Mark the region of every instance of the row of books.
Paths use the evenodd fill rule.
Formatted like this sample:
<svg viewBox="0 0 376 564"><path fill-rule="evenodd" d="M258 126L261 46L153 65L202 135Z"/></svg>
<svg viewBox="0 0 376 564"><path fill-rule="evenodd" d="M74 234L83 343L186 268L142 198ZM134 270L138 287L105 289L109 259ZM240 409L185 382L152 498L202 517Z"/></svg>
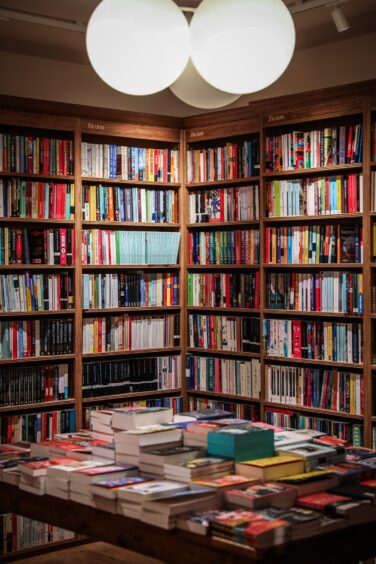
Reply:
<svg viewBox="0 0 376 564"><path fill-rule="evenodd" d="M350 315L363 314L363 273L321 271L312 273L290 272L275 272L267 273L266 292L266 307L272 309L319 312L346 313Z"/></svg>
<svg viewBox="0 0 376 564"><path fill-rule="evenodd" d="M188 150L187 155L187 183L229 180L254 176L259 170L259 164L260 160L259 151L259 140L255 136L254 138L236 143L226 143L226 145L218 147L210 147Z"/></svg>
<svg viewBox="0 0 376 564"><path fill-rule="evenodd" d="M263 330L264 350L266 355L274 357L318 360L362 364L362 325L358 323L344 323L320 321L286 320L274 319L263 319Z"/></svg>
<svg viewBox="0 0 376 564"><path fill-rule="evenodd" d="M0 443L40 442L51 439L57 434L74 432L76 427L75 420L75 410L71 409L69 410L63 410L17 415L5 415L0 417Z"/></svg>
<svg viewBox="0 0 376 564"><path fill-rule="evenodd" d="M176 193L174 190L120 186L84 185L82 189L82 219L90 221L111 221L170 223L174 223L178 221L178 214Z"/></svg>
<svg viewBox="0 0 376 564"><path fill-rule="evenodd" d="M232 395L238 395L243 397L259 399L261 391L261 384L260 361L256 357L249 360L241 360L207 357L202 357L190 354L186 358L187 364L187 388L191 390L200 391L207 391Z"/></svg>
<svg viewBox="0 0 376 564"><path fill-rule="evenodd" d="M41 137L30 135L29 136L5 133L0 133L0 172L11 172L35 174L60 175L73 175L74 171L73 160L73 142L69 139L61 139L49 137Z"/></svg>
<svg viewBox="0 0 376 564"><path fill-rule="evenodd" d="M100 229L82 230L82 264L87 265L91 264L106 265L137 264L177 264L180 239L180 233L171 232L141 231L115 231Z"/></svg>
<svg viewBox="0 0 376 564"><path fill-rule="evenodd" d="M81 145L81 164L83 177L89 177L115 179L138 181L173 183L179 182L179 150L166 148L162 149L120 146L113 144L99 144L83 142Z"/></svg>
<svg viewBox="0 0 376 564"><path fill-rule="evenodd" d="M328 224L322 225L307 225L272 227L266 227L265 234L265 262L271 264L290 264L349 263L363 263L363 231L361 225L357 224L348 225L342 224L332 225Z"/></svg>
<svg viewBox="0 0 376 564"><path fill-rule="evenodd" d="M300 179L278 179L267 182L266 187L267 198L266 211L268 217L308 216L363 212L363 175L359 174L342 175Z"/></svg>
<svg viewBox="0 0 376 564"><path fill-rule="evenodd" d="M75 187L72 183L34 182L17 178L12 178L8 179L0 179L0 217L13 217L39 219L59 219L74 220L75 202Z"/></svg>
<svg viewBox="0 0 376 564"><path fill-rule="evenodd" d="M260 233L258 229L243 230L235 229L234 230L216 231L196 231L188 233L188 254L189 264L195 265L218 264L258 264L260 255Z"/></svg>
<svg viewBox="0 0 376 564"><path fill-rule="evenodd" d="M69 273L47 274L25 272L21 274L16 273L10 274L0 274L0 312L23 312L73 309L74 305L74 299L73 278Z"/></svg>
<svg viewBox="0 0 376 564"><path fill-rule="evenodd" d="M188 222L191 223L238 221L259 220L259 185L255 185L234 187L228 188L220 188L196 192L190 192L188 198Z"/></svg>
<svg viewBox="0 0 376 564"><path fill-rule="evenodd" d="M363 133L361 124L353 124L308 131L294 131L280 135L267 135L266 140L266 158L265 165L266 171L276 171L305 169L362 162Z"/></svg>
<svg viewBox="0 0 376 564"><path fill-rule="evenodd" d="M260 416L259 407L251 404L248 402L244 403L240 402L236 402L229 400L217 400L206 398L200 398L189 396L189 410L194 411L208 409L216 409L225 411L231 413L236 419L247 419L253 421L260 421Z"/></svg>
<svg viewBox="0 0 376 564"><path fill-rule="evenodd" d="M75 260L74 230L69 228L59 228L39 230L33 229L5 227L0 227L0 265L21 264L44 264L68 266L73 265Z"/></svg>
<svg viewBox="0 0 376 564"><path fill-rule="evenodd" d="M68 364L55 364L57 365L25 366L0 368L0 406L22 405L40 403L44 402L68 399L70 395L69 369Z"/></svg>
<svg viewBox="0 0 376 564"><path fill-rule="evenodd" d="M371 209L372 211L376 211L376 171L372 169L370 173L371 177ZM376 158L375 157L374 162L376 162Z"/></svg>
<svg viewBox="0 0 376 564"><path fill-rule="evenodd" d="M188 319L189 323L189 346L194 348L240 352L260 352L260 322L259 318L212 315L190 314Z"/></svg>
<svg viewBox="0 0 376 564"><path fill-rule="evenodd" d="M2 513L0 516L0 555L4 555L34 547L43 546L49 543L69 540L74 538L74 533L52 525L44 523L13 513Z"/></svg>
<svg viewBox="0 0 376 564"><path fill-rule="evenodd" d="M26 358L52 355L73 354L73 324L71 319L57 319L38 319L22 320L0 321L0 359L9 359Z"/></svg>
<svg viewBox="0 0 376 564"><path fill-rule="evenodd" d="M146 272L142 271L131 273L107 273L83 274L83 288L82 305L83 309L130 307L155 307L179 305L179 277L177 273L170 273Z"/></svg>
<svg viewBox="0 0 376 564"><path fill-rule="evenodd" d="M131 358L120 361L113 360L109 361L87 362L83 363L83 372L82 389L83 397L90 397L160 390L169 390L181 387L181 357L176 355L165 355L167 356L136 358Z"/></svg>
<svg viewBox="0 0 376 564"><path fill-rule="evenodd" d="M241 273L237 272L227 273L196 273L188 272L187 276L188 302L188 306L194 306L240 308L252 308L256 309L260 307L260 276L258 270L257 272Z"/></svg>
<svg viewBox="0 0 376 564"><path fill-rule="evenodd" d="M180 338L179 315L167 315L140 317L135 317L127 315L111 316L97 318L87 318L83 320L83 353L90 353L140 350L179 346Z"/></svg>
<svg viewBox="0 0 376 564"><path fill-rule="evenodd" d="M285 409L267 408L265 410L265 421L269 424L292 429L312 429L344 440L355 446L361 446L364 444L363 431L363 425L352 423L348 421L343 421L304 415Z"/></svg>
<svg viewBox="0 0 376 564"><path fill-rule="evenodd" d="M318 368L275 365L266 365L266 401L298 406L303 406L331 410L341 413L356 415L363 415L364 411L363 398L363 376L358 373L353 373L334 370L323 370Z"/></svg>

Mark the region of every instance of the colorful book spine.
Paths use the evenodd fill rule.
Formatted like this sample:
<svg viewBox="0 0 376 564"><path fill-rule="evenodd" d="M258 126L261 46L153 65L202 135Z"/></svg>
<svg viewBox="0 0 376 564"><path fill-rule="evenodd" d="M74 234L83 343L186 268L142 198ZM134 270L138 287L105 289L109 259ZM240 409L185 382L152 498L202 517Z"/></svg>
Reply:
<svg viewBox="0 0 376 564"><path fill-rule="evenodd" d="M229 188L219 188L196 192L191 192L188 197L188 223L197 223L210 222L215 223L219 222L248 221L259 220L259 185L251 185Z"/></svg>
<svg viewBox="0 0 376 564"><path fill-rule="evenodd" d="M364 411L363 400L363 376L358 373L345 372L336 370L324 370L320 368L302 367L279 365L266 365L266 401L295 406L302 406L329 410L352 415L363 415Z"/></svg>
<svg viewBox="0 0 376 564"><path fill-rule="evenodd" d="M265 262L269 264L310 264L363 263L363 231L360 224L355 223L350 225L339 224L335 225L327 224L266 227L265 232Z"/></svg>
<svg viewBox="0 0 376 564"><path fill-rule="evenodd" d="M261 391L261 382L260 361L256 357L248 361L221 358L207 357L202 357L191 354L187 356L187 388L193 390L200 390L240 396L250 398L259 399Z"/></svg>
<svg viewBox="0 0 376 564"><path fill-rule="evenodd" d="M75 431L75 411L73 410L66 410L16 415L7 415L0 417L0 435L1 443L34 442L38 442L53 439L55 434L62 433L67 433Z"/></svg>
<svg viewBox="0 0 376 564"><path fill-rule="evenodd" d="M171 183L179 183L179 150L166 148L165 149L130 147L111 144L98 144L83 142L81 145L81 156L82 176L89 178L121 179L122 180Z"/></svg>
<svg viewBox="0 0 376 564"><path fill-rule="evenodd" d="M266 186L267 199L266 206L267 217L283 217L324 215L350 213L363 213L363 174L349 174L347 175L336 175L316 178L294 179L278 179L267 181Z"/></svg>
<svg viewBox="0 0 376 564"><path fill-rule="evenodd" d="M188 319L189 325L189 346L195 348L226 351L241 352L251 352L258 353L260 350L260 320L257 318L233 316L190 314Z"/></svg>
<svg viewBox="0 0 376 564"><path fill-rule="evenodd" d="M274 357L317 360L358 364L362 363L363 356L362 335L362 327L360 323L342 323L336 322L277 319L263 319L263 333L264 351L267 356Z"/></svg>
<svg viewBox="0 0 376 564"><path fill-rule="evenodd" d="M10 217L21 218L74 220L75 202L74 204L75 192L74 184L70 183L36 182L15 178L8 179L0 179L0 217Z"/></svg>
<svg viewBox="0 0 376 564"><path fill-rule="evenodd" d="M142 272L129 273L83 274L83 285L82 304L84 309L97 309L125 307L162 307L175 306L179 305L179 277L177 273L162 273L148 272L140 271Z"/></svg>
<svg viewBox="0 0 376 564"><path fill-rule="evenodd" d="M70 228L40 229L10 227L0 227L0 265L25 264L41 264L71 266L75 264L75 245L74 230Z"/></svg>
<svg viewBox="0 0 376 564"><path fill-rule="evenodd" d="M0 312L20 312L64 310L74 308L74 298L73 279L72 275L68 273L50 274L38 274L27 272L20 274L16 273L10 274L0 274Z"/></svg>
<svg viewBox="0 0 376 564"><path fill-rule="evenodd" d="M83 365L83 372L82 389L83 397L93 397L129 393L134 393L151 391L176 389L181 387L181 357L176 356L166 356L124 359L120 361L113 360L107 361L85 362Z"/></svg>
<svg viewBox="0 0 376 564"><path fill-rule="evenodd" d="M17 359L44 356L69 354L73 354L73 324L71 319L62 319L55 318L51 319L36 319L22 320L18 319L0 322L0 359Z"/></svg>
<svg viewBox="0 0 376 564"><path fill-rule="evenodd" d="M82 220L89 221L138 222L163 223L176 223L178 220L177 193L173 190L149 188L118 186L84 185L82 191Z"/></svg>
<svg viewBox="0 0 376 564"><path fill-rule="evenodd" d="M363 273L319 271L313 273L291 272L269 272L266 276L266 307L270 309L280 309L294 311L344 313L351 315L363 315Z"/></svg>
<svg viewBox="0 0 376 564"><path fill-rule="evenodd" d="M252 229L248 230L204 231L196 231L188 233L188 254L189 264L195 265L224 264L258 264L260 259L260 233L258 229Z"/></svg>
<svg viewBox="0 0 376 564"><path fill-rule="evenodd" d="M74 175L73 152L73 144L72 140L47 137L39 137L31 135L27 136L4 133L0 133L0 150L1 154L0 165L0 172L7 172L64 176L70 175Z"/></svg>
<svg viewBox="0 0 376 564"><path fill-rule="evenodd" d="M265 142L265 171L272 172L305 169L357 163L362 163L363 132L361 123L336 127L329 127L321 130L301 131L293 131L280 135L267 135Z"/></svg>
<svg viewBox="0 0 376 564"><path fill-rule="evenodd" d="M179 346L180 340L179 315L163 315L157 316L137 317L126 315L112 316L94 318L86 318L83 322L83 353L89 353L116 352L153 349Z"/></svg>
<svg viewBox="0 0 376 564"><path fill-rule="evenodd" d="M71 395L72 390L71 383L71 378L68 364L58 364L54 365L38 365L15 367L0 368L0 407L31 404L68 399Z"/></svg>
<svg viewBox="0 0 376 564"><path fill-rule="evenodd" d="M241 273L236 272L230 273L196 273L188 272L187 276L188 298L188 306L207 307L242 308L258 309L260 306L260 277L259 272Z"/></svg>
<svg viewBox="0 0 376 564"><path fill-rule="evenodd" d="M101 229L82 230L82 263L85 265L95 264L96 265L107 265L138 264L142 265L153 264L177 264L180 239L180 233L173 232L143 231L117 231Z"/></svg>
<svg viewBox="0 0 376 564"><path fill-rule="evenodd" d="M197 183L213 181L230 180L241 178L247 178L253 176L258 173L260 160L259 155L259 139L255 137L249 140L246 140L240 143L228 143L224 146L214 148L210 147L188 150L187 155L187 179L188 183Z"/></svg>

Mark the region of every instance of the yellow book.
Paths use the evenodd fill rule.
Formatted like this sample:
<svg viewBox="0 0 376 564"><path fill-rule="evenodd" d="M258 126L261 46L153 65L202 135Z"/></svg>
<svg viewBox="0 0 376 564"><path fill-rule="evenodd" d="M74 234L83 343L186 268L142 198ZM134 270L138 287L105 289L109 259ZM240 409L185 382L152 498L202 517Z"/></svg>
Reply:
<svg viewBox="0 0 376 564"><path fill-rule="evenodd" d="M96 186L90 186L89 189L89 212L90 220L92 221L96 221Z"/></svg>
<svg viewBox="0 0 376 564"><path fill-rule="evenodd" d="M350 414L356 414L356 374L350 374Z"/></svg>
<svg viewBox="0 0 376 564"><path fill-rule="evenodd" d="M253 477L258 478L264 481L277 479L282 477L304 472L304 460L299 457L291 455L282 455L257 460L245 461L235 464L235 468L236 474L248 477Z"/></svg>
<svg viewBox="0 0 376 564"><path fill-rule="evenodd" d="M114 221L114 204L113 193L113 189L112 187L108 187L107 193L108 195L108 217L109 221Z"/></svg>

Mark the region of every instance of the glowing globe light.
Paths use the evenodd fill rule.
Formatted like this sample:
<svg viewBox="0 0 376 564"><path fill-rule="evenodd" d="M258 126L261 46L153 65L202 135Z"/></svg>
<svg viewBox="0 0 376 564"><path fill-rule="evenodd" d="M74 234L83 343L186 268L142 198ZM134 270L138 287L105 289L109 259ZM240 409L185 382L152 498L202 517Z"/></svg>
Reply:
<svg viewBox="0 0 376 564"><path fill-rule="evenodd" d="M172 0L102 0L93 13L88 24L86 36L86 46L90 62L96 72L103 81L113 88L121 92L133 95L147 95L156 93L166 88L176 80L185 68L189 57L189 27L185 16Z"/></svg>
<svg viewBox="0 0 376 564"><path fill-rule="evenodd" d="M213 109L225 106L233 102L238 99L240 95L227 93L219 90L207 83L197 71L190 59L185 69L178 79L170 86L170 90L182 101L194 107L205 109Z"/></svg>
<svg viewBox="0 0 376 564"><path fill-rule="evenodd" d="M273 83L286 69L292 57L295 44L295 29L291 14L282 0L203 0L196 10L190 24L191 44L191 58L196 69L209 84L218 89L228 93L243 94L258 91Z"/></svg>

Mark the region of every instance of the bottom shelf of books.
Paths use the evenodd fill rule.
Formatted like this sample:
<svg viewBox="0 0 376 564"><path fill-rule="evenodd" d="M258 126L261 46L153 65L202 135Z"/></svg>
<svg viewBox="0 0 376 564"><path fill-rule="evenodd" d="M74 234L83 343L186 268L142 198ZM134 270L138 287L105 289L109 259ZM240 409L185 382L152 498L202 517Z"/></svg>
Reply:
<svg viewBox="0 0 376 564"><path fill-rule="evenodd" d="M177 414L169 407L124 407L91 411L91 430L56 435L53 439L29 444L0 444L0 511L18 513L24 517L2 517L2 529L7 531L7 521L17 530L9 532L11 540L15 533L17 548L26 546L36 537L55 540L70 534L55 528L62 527L173 562L178 557L183 562L218 561L241 562L244 558L282 562L307 562L347 561L333 559L333 550L361 560L376 554L376 451L350 445L347 441L313 430L287 430L270 424L235 418L233 413L211 408ZM31 526L28 518L51 522L52 526ZM314 553L307 552L307 546L317 546ZM109 440L93 438L98 433Z"/></svg>

